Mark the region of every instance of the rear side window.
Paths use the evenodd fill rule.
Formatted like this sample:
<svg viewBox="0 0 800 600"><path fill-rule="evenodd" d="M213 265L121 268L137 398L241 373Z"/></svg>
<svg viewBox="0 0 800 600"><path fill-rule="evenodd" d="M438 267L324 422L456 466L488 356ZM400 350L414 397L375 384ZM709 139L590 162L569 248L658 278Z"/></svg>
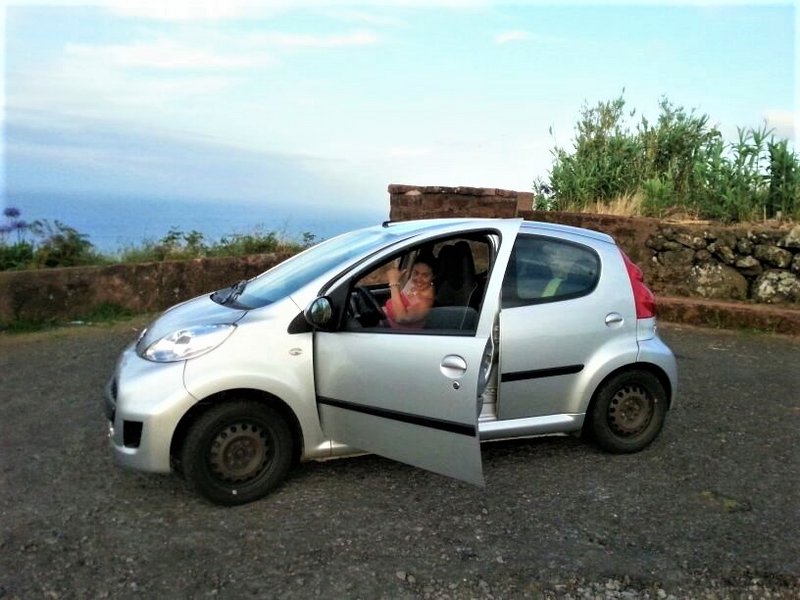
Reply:
<svg viewBox="0 0 800 600"><path fill-rule="evenodd" d="M570 299L589 294L596 287L600 272L600 261L595 251L586 246L552 238L537 236L520 236L515 243L504 280L502 291L502 307L508 308Z"/></svg>

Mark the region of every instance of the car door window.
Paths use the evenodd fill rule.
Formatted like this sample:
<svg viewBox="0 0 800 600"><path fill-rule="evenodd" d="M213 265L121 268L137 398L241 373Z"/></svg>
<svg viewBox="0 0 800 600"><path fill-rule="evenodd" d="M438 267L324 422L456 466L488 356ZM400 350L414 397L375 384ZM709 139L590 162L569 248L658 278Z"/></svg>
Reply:
<svg viewBox="0 0 800 600"><path fill-rule="evenodd" d="M356 276L350 292L344 328L349 331L367 330L371 332L473 335L477 326L479 313L483 304L485 288L493 261L493 247L487 234L471 234L469 235L442 239L409 248ZM433 304L421 323L403 327L392 327L385 315L391 296L387 273L392 266L399 268L405 274L400 284L403 289L415 262L422 254L433 258ZM380 307L385 314L375 314L375 307Z"/></svg>
<svg viewBox="0 0 800 600"><path fill-rule="evenodd" d="M502 307L508 308L556 301L580 297L589 294L596 287L600 272L600 262L598 256L591 248L575 243L539 236L520 236L515 243L502 286Z"/></svg>

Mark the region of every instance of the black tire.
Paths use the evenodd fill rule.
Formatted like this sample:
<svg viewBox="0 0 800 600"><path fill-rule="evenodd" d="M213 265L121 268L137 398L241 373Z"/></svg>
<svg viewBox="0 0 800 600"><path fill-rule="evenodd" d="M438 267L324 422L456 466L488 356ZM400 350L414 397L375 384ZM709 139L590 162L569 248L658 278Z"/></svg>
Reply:
<svg viewBox="0 0 800 600"><path fill-rule="evenodd" d="M604 450L614 453L629 453L641 450L653 441L662 429L667 409L667 398L664 388L656 376L649 372L636 370L619 373L604 383L598 391L589 416L588 428L592 438Z"/></svg>
<svg viewBox="0 0 800 600"><path fill-rule="evenodd" d="M227 506L241 505L262 498L282 482L291 466L292 452L292 433L284 418L275 410L259 402L240 400L214 406L202 415L190 427L181 452L181 459L184 476L202 496L214 503Z"/></svg>

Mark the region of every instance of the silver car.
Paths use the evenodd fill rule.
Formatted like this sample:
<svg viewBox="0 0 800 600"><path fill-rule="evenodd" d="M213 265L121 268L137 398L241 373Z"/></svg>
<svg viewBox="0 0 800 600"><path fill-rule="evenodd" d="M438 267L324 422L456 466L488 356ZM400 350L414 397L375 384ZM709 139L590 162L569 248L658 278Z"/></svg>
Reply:
<svg viewBox="0 0 800 600"><path fill-rule="evenodd" d="M252 279L174 306L158 318L124 351L104 394L111 446L118 464L141 471L182 473L202 496L217 504L234 505L256 500L277 486L296 462L370 452L479 485L483 483L480 442L557 433L583 433L609 452L636 452L656 438L676 395L677 373L674 356L656 333L654 297L642 281L642 273L608 235L585 229L513 219L443 219L390 223L347 233L316 245ZM421 254L433 258L430 309L416 327L389 327L385 307L390 297L389 275L405 274Z"/></svg>

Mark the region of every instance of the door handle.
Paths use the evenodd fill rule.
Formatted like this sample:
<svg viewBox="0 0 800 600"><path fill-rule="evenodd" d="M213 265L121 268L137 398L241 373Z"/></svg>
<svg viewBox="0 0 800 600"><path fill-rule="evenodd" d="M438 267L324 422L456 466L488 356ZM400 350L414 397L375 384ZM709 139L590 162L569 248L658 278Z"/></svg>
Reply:
<svg viewBox="0 0 800 600"><path fill-rule="evenodd" d="M462 356L450 354L452 355L447 355L442 359L440 367L441 372L446 376L452 378L457 378L463 375L467 369L467 362Z"/></svg>
<svg viewBox="0 0 800 600"><path fill-rule="evenodd" d="M612 312L607 315L605 319L605 324L610 327L616 327L621 325L624 320L623 316L616 312Z"/></svg>

